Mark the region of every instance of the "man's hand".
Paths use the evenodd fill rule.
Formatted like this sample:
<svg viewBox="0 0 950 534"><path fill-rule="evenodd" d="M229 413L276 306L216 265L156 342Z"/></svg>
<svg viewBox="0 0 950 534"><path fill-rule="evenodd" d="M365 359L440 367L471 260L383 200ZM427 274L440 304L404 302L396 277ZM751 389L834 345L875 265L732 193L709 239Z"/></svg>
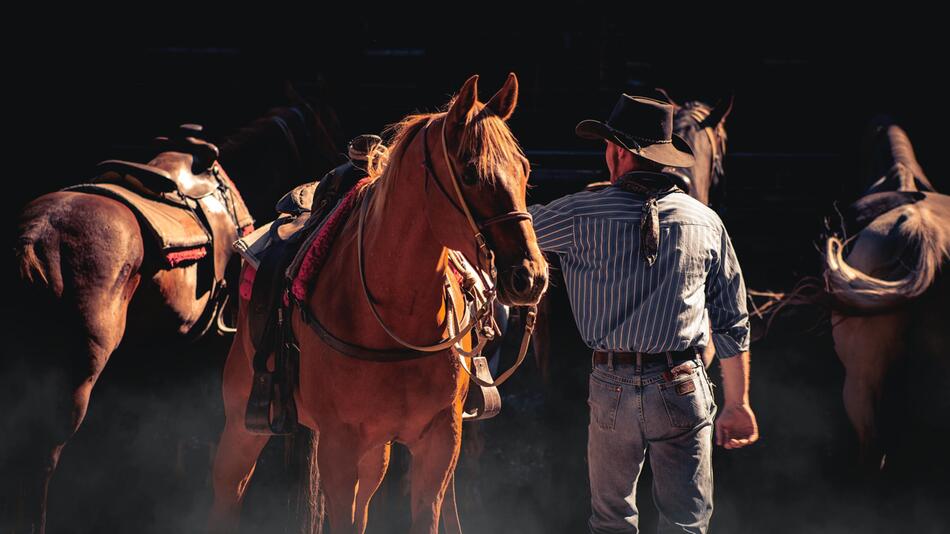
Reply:
<svg viewBox="0 0 950 534"><path fill-rule="evenodd" d="M715 424L716 444L727 449L735 449L744 447L757 441L759 436L756 418L749 404L738 404L736 405L727 405L718 418Z"/></svg>
<svg viewBox="0 0 950 534"><path fill-rule="evenodd" d="M753 444L759 437L756 419L749 402L749 378L750 356L747 351L735 356L720 359L720 365L722 370L724 401L724 408L715 425L716 444L730 450Z"/></svg>

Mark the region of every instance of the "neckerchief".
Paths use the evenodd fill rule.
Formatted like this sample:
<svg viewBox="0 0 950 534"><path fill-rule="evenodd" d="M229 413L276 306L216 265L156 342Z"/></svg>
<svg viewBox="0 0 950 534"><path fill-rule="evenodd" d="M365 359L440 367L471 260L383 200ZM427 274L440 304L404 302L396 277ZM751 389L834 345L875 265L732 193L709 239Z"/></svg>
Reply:
<svg viewBox="0 0 950 534"><path fill-rule="evenodd" d="M646 196L642 209L640 229L640 247L642 255L648 266L652 266L656 262L659 245L659 224L657 199L671 193L683 193L682 189L672 184L669 178L661 173L636 171L624 175L618 178L614 185L619 188Z"/></svg>

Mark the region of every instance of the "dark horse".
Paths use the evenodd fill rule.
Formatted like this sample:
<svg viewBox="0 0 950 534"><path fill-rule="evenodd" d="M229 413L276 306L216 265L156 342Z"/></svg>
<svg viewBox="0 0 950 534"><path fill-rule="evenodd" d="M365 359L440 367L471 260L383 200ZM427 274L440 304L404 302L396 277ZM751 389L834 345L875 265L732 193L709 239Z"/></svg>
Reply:
<svg viewBox="0 0 950 534"><path fill-rule="evenodd" d="M162 348L196 338L210 323L208 310L212 289L202 282L202 271L230 263L230 246L220 246L207 258L173 267L163 264L150 234L144 231L132 210L114 198L77 191L60 191L41 196L28 204L20 214L16 252L22 284L23 325L16 335L26 346L12 358L6 358L3 385L4 406L14 408L4 422L2 457L4 490L0 526L5 531L43 532L48 486L64 447L83 421L93 388L116 347ZM272 206L278 194L333 167L337 158L334 140L318 114L294 93L292 106L273 109L222 143L220 161L236 174L244 197L266 199ZM196 155L166 150L156 156L149 164L172 173L191 166ZM229 235L217 241L230 245L238 231L232 224ZM263 217L263 206L251 206L254 212Z"/></svg>
<svg viewBox="0 0 950 534"><path fill-rule="evenodd" d="M682 105L676 104L661 90L662 95L657 95L670 101L675 106L674 131L689 143L695 155L694 167L674 170L671 174L679 187L698 200L721 211L724 199L724 179L723 160L725 155L727 138L724 122L732 110L733 98L722 99L714 107L699 101L689 101ZM575 347L580 351L586 350L577 335L571 314L552 312L552 308L565 310L568 305L563 289L548 292L539 305L537 325L533 338L533 345L536 360L546 381L548 377L552 346ZM703 357L707 367L711 363L715 350L710 342ZM567 344L561 332L574 332ZM564 287L563 282L553 282L552 287ZM596 187L603 184L591 184Z"/></svg>

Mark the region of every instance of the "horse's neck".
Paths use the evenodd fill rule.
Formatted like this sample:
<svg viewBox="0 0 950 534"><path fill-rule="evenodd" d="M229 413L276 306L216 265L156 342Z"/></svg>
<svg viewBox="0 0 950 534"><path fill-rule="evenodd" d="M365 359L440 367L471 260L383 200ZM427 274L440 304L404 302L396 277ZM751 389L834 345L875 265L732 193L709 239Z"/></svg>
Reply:
<svg viewBox="0 0 950 534"><path fill-rule="evenodd" d="M421 183L424 178L418 175L421 165L404 164L401 168L413 171L394 172L385 178L387 183L378 183L365 224L363 249L367 282L373 295L384 309L435 317L442 306L442 288L446 263L446 249L434 236L430 227L425 204L426 200Z"/></svg>
<svg viewBox="0 0 950 534"><path fill-rule="evenodd" d="M875 180L865 193L867 194L882 191L935 191L924 173L916 158L911 142L905 131L898 126L892 125L885 130L884 135L880 138L884 145L878 148L878 158L872 165L877 165L872 175Z"/></svg>

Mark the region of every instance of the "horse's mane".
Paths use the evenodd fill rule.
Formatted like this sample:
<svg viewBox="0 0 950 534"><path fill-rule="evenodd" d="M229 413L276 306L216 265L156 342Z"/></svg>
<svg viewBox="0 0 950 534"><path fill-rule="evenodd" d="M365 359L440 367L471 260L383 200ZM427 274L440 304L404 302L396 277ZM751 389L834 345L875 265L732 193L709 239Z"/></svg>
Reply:
<svg viewBox="0 0 950 534"><path fill-rule="evenodd" d="M491 184L495 177L494 170L500 166L516 164L515 158L524 158L522 149L504 121L481 103L477 103L470 116L460 142L459 154L465 157L470 157L479 178ZM391 148L389 158L390 163L378 178L385 182L395 181L390 177L398 172L400 166L391 164L401 160L418 133L430 123L446 116L446 111L432 113L424 113L410 114L400 121L389 126L385 133ZM430 150L436 153L439 148L430 145ZM445 108L447 109L452 105L451 101Z"/></svg>
<svg viewBox="0 0 950 534"><path fill-rule="evenodd" d="M712 107L700 101L688 101L682 106L677 108L674 117L674 131L692 130L697 132L700 130L699 126L709 116L712 111ZM715 136L719 146L715 147L717 153L721 155L726 154L727 142L727 134L723 120L714 128ZM717 176L721 176L724 172L722 158L715 163ZM716 179L719 177L710 177Z"/></svg>

